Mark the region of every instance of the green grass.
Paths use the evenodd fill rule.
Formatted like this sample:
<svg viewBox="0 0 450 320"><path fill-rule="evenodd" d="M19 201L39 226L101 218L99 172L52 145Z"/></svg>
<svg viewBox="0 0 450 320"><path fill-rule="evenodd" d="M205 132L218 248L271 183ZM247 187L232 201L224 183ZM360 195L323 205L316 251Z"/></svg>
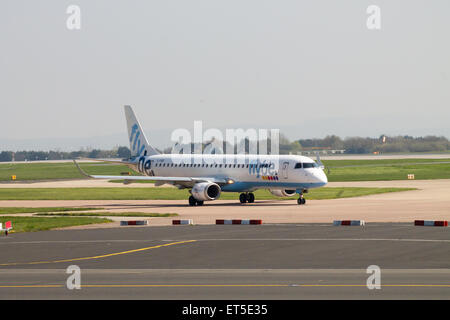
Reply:
<svg viewBox="0 0 450 320"><path fill-rule="evenodd" d="M175 213L156 213L134 212L93 212L65 212L61 213L38 213L34 216L105 216L128 217L172 217L179 215Z"/></svg>
<svg viewBox="0 0 450 320"><path fill-rule="evenodd" d="M450 179L450 161L446 159L448 163L439 163L443 161L435 161L434 163L422 161L418 162L407 161L406 163L400 163L394 160L368 160L361 163L361 161L357 162L351 160L342 162L324 161L324 164L330 168L329 172L326 170L329 182L352 181L377 181L400 180L406 180L408 174L414 174L416 180L435 179ZM417 161L418 159L407 159ZM375 161L381 161L381 163L373 162ZM421 160L429 160L427 159L419 159Z"/></svg>
<svg viewBox="0 0 450 320"><path fill-rule="evenodd" d="M0 164L0 181L10 181L12 175L16 175L16 180L20 181L27 180L41 180L64 179L81 179L85 178L78 170L73 162L61 163L29 163ZM122 172L130 172L134 175L138 175L125 165L103 163L101 162L95 162L93 163L79 163L81 168L90 174L107 175L121 175Z"/></svg>
<svg viewBox="0 0 450 320"><path fill-rule="evenodd" d="M407 159L379 159L357 160L321 160L327 166L334 167L351 166L355 166L375 165L379 166L398 165L402 165L404 164L409 165L434 164L445 163L450 162L450 158L446 159L424 159L411 158Z"/></svg>
<svg viewBox="0 0 450 320"><path fill-rule="evenodd" d="M52 212L78 211L100 210L104 208L83 208L61 207L0 207L0 214L6 214L27 213Z"/></svg>
<svg viewBox="0 0 450 320"><path fill-rule="evenodd" d="M112 222L112 220L101 218L79 217L28 217L6 216L1 216L0 220L3 224L7 221L12 221L13 232L27 232L49 230L57 228L94 224Z"/></svg>
<svg viewBox="0 0 450 320"><path fill-rule="evenodd" d="M160 187L161 188L0 188L0 200L188 200L189 193L186 189L180 190L181 189ZM343 197L351 197L372 194L400 191L413 190L410 188L348 188L350 187L330 188L311 189L309 193L305 195L307 199L332 199L337 198L339 194ZM256 190L255 195L256 199L281 199L274 196L267 190ZM221 194L220 200L235 200L239 198L239 193L231 193L225 192Z"/></svg>

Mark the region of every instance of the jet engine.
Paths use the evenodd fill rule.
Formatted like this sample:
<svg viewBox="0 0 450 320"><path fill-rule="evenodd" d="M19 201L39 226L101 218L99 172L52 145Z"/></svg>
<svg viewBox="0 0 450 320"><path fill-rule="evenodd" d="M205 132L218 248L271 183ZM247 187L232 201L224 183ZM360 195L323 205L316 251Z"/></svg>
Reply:
<svg viewBox="0 0 450 320"><path fill-rule="evenodd" d="M270 192L274 195L278 197L291 197L295 195L296 194L296 190L282 189L269 189Z"/></svg>
<svg viewBox="0 0 450 320"><path fill-rule="evenodd" d="M219 198L221 193L221 189L219 185L215 183L211 182L202 182L194 185L191 191L192 196L197 200L200 201L208 201L215 200Z"/></svg>

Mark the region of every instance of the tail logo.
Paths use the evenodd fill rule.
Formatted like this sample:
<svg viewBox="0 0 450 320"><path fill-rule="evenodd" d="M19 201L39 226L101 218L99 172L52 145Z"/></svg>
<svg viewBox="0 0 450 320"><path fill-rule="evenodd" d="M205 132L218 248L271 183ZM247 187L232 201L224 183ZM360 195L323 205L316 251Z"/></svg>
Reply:
<svg viewBox="0 0 450 320"><path fill-rule="evenodd" d="M137 152L137 156L140 156L143 151L144 151L145 147L145 146L143 143L141 146L141 139L139 139L140 135L141 135L140 131L138 131L139 128L137 124L135 124L132 126L132 130L130 134L130 148L132 145L132 151L133 151Z"/></svg>

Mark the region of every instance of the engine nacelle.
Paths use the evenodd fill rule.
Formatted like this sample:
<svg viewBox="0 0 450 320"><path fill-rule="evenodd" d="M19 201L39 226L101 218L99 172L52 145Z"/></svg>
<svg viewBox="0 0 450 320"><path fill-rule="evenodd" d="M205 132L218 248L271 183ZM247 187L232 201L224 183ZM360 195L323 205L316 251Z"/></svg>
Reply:
<svg viewBox="0 0 450 320"><path fill-rule="evenodd" d="M194 185L191 191L192 196L197 200L200 201L208 201L215 200L219 198L221 193L221 189L220 186L215 183L211 182L202 182Z"/></svg>
<svg viewBox="0 0 450 320"><path fill-rule="evenodd" d="M274 195L278 197L291 197L295 195L296 194L296 190L282 189L269 189L270 192Z"/></svg>

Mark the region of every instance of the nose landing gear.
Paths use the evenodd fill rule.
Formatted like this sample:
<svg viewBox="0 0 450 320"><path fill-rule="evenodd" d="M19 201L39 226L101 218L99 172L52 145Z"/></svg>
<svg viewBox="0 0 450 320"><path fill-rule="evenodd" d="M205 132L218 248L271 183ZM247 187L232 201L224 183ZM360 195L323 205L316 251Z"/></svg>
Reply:
<svg viewBox="0 0 450 320"><path fill-rule="evenodd" d="M300 193L297 202L299 205L304 205L306 203L306 199L304 198L302 193Z"/></svg>

